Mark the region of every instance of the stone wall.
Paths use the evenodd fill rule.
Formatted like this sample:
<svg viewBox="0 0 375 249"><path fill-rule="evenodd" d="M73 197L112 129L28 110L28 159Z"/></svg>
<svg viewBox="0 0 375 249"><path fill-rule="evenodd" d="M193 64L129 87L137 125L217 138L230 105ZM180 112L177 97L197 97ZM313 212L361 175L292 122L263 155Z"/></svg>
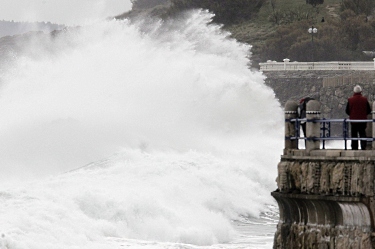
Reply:
<svg viewBox="0 0 375 249"><path fill-rule="evenodd" d="M322 87L322 78L313 71L275 71L271 72L263 72L266 77L265 84L272 88L274 90L276 97L280 102L281 106L285 105L286 101L291 100L299 100L306 96L310 96L319 99L320 91L321 86Z"/></svg>
<svg viewBox="0 0 375 249"><path fill-rule="evenodd" d="M335 248L340 249L352 248L353 249L372 249L371 233L368 232L357 227L348 227L338 228L322 225L313 226L315 225L306 225L294 223L295 224L279 224L278 229L275 235L274 244L274 249L302 249L306 248L327 249ZM289 235L286 240L284 240L285 234Z"/></svg>
<svg viewBox="0 0 375 249"><path fill-rule="evenodd" d="M278 165L277 189L271 193L278 203L280 218L274 238L274 248L299 248L332 249L350 248L355 249L375 249L375 145L374 139L370 140L371 146L362 150L330 149L322 149L319 135L321 127L319 122L307 122L316 119L320 119L321 104L316 100L308 101L306 108L306 116L305 149L298 149L297 140L295 134L295 118L297 114L297 102L291 99L284 105L285 123L285 140L283 154Z"/></svg>
<svg viewBox="0 0 375 249"><path fill-rule="evenodd" d="M299 101L302 98L309 96L313 97L321 102L321 109L322 117L327 118L346 118L345 109L347 98L353 94L353 88L356 84L360 84L363 89L363 95L367 96L370 102L375 101L375 71L277 71L275 72L264 72L264 75L267 77L265 83L273 89L277 98L280 102L281 106L285 105L286 101L291 100Z"/></svg>
<svg viewBox="0 0 375 249"><path fill-rule="evenodd" d="M283 107L288 100L293 100L298 101L307 96L313 97L321 103L321 118L335 118L339 119L347 117L345 110L348 97L353 96L353 88L356 84L360 84L363 89L363 95L366 96L371 104L375 99L375 71L275 71L273 72L264 72L266 79L265 83L273 89L276 97ZM332 127L332 135L338 135L342 133L342 124L334 124Z"/></svg>
<svg viewBox="0 0 375 249"><path fill-rule="evenodd" d="M369 197L374 196L374 175L375 161L341 160L337 159L333 160L310 160L287 160L283 159L278 166L278 176L277 183L279 191L283 193L302 193L307 194L330 195L353 196L362 196Z"/></svg>
<svg viewBox="0 0 375 249"><path fill-rule="evenodd" d="M274 239L274 248L305 248L328 249L354 248L359 249L364 248L368 249L375 248L372 235L374 220L374 171L375 163L373 159L363 157L367 152L356 152L364 154L357 157L329 158L310 156L291 156L299 153L293 153L283 156L278 166L277 190L272 193L273 197L277 200L280 212L280 219ZM341 154L336 151L328 154Z"/></svg>

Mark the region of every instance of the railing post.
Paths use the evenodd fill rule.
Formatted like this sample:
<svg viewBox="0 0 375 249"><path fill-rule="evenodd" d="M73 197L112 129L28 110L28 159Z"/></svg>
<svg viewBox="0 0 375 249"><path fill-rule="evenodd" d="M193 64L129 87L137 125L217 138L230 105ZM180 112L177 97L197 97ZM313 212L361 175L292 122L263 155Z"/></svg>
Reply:
<svg viewBox="0 0 375 249"><path fill-rule="evenodd" d="M327 133L326 135L327 130L326 125L327 124L329 123L323 122L319 125L321 126L321 130L322 138L326 138ZM323 144L322 148L325 149L325 140L323 140L322 143ZM323 120L326 120L324 117ZM328 131L329 133L329 130Z"/></svg>
<svg viewBox="0 0 375 249"><path fill-rule="evenodd" d="M319 119L320 117L320 104L321 103L316 100L311 100L307 103L306 108L306 116L307 120L306 125L306 151L308 154L312 150L320 149L320 140L313 139L315 138L319 138L320 136L320 124L321 123L312 121L315 119Z"/></svg>
<svg viewBox="0 0 375 249"><path fill-rule="evenodd" d="M366 134L366 138L373 138L373 122L367 122L366 125L366 131L365 129ZM373 141L366 141L366 150L372 150L372 145ZM369 120L373 120L372 116L374 115L371 113L367 115L367 119ZM371 106L372 106L370 101L369 104Z"/></svg>
<svg viewBox="0 0 375 249"><path fill-rule="evenodd" d="M375 136L375 121L374 123L375 117L375 100L372 105L372 137L374 140ZM372 144L372 149L375 150L375 141L373 141ZM375 59L374 60L375 62Z"/></svg>
<svg viewBox="0 0 375 249"><path fill-rule="evenodd" d="M294 119L297 118L297 110L298 106L297 102L289 100L288 100L285 105L284 114L285 112L285 143L284 154L286 154L286 150L291 149L298 149L298 139L295 139L291 140L290 137L295 137L296 135L295 128L295 124L294 122L290 122L290 119Z"/></svg>
<svg viewBox="0 0 375 249"><path fill-rule="evenodd" d="M284 70L286 70L286 64L290 62L290 59L286 58L287 59L283 59L284 63Z"/></svg>
<svg viewBox="0 0 375 249"><path fill-rule="evenodd" d="M347 139L349 135L348 132L348 124L347 119L344 119L343 124L343 131L344 145L344 149L347 150Z"/></svg>

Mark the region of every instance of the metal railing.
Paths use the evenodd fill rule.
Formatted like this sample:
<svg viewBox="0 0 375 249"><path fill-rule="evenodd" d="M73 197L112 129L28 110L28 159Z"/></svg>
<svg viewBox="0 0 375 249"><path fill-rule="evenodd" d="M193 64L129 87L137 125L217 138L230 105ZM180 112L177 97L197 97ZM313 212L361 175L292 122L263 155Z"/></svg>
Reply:
<svg viewBox="0 0 375 249"><path fill-rule="evenodd" d="M286 122L294 123L295 135L289 137L285 137L285 139L292 140L303 140L322 141L322 149L325 149L325 141L332 140L343 140L345 144L345 150L347 150L347 140L359 140L372 142L375 141L373 137L360 138L356 137L349 137L349 123L371 123L375 122L375 119L358 120L344 119L310 119L312 120L306 119L300 119L294 118L292 119L286 119ZM300 132L301 128L301 122L306 122L320 123L320 137L309 137L301 136ZM342 123L342 136L331 136L331 123Z"/></svg>
<svg viewBox="0 0 375 249"><path fill-rule="evenodd" d="M260 67L260 71L279 71L290 70L294 71L301 70L375 70L375 61L338 61L316 62L291 62L287 59L285 59L284 62L269 61L264 63L259 63Z"/></svg>

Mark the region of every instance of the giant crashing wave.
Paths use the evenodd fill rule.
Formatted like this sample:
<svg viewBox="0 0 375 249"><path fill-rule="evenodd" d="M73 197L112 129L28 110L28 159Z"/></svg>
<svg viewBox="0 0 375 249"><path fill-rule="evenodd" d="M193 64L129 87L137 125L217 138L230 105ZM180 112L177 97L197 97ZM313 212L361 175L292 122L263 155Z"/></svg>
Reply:
<svg viewBox="0 0 375 249"><path fill-rule="evenodd" d="M41 45L38 41L31 42L26 49L33 52L18 57L1 77L3 82L0 94L0 115L2 119L0 131L0 163L7 174L3 175L0 213L1 231L5 236L3 242L15 248L106 248L105 238L109 237L206 245L229 242L235 232L230 222L244 216L258 216L272 200L268 192L275 188L276 167L281 147L282 112L272 90L264 85L264 75L248 69L249 46L232 39L218 25L210 24L212 15L204 11L194 11L177 20L130 23L126 20L101 22L77 29L67 30Z"/></svg>

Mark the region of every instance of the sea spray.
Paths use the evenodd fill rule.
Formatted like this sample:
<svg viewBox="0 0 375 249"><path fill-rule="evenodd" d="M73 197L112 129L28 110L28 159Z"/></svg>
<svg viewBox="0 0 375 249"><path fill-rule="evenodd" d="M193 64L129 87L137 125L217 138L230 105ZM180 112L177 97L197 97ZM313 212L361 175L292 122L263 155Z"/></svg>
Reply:
<svg viewBox="0 0 375 249"><path fill-rule="evenodd" d="M257 216L271 200L268 192L275 187L276 166L281 149L282 135L282 112L272 90L265 86L263 74L248 70L249 47L232 39L216 25L210 24L211 15L203 11L195 11L173 22L163 21L132 23L128 21L110 21L65 31L48 41L43 41L42 49L37 41L26 49L40 52L19 55L11 71L3 76L0 100L2 123L0 127L0 162L7 175L2 175L3 181L13 178L15 187L3 187L0 210L1 230L14 248L95 248L106 248L105 238L109 237L206 245L228 242L234 237L231 221L244 216ZM31 175L32 182L21 184L21 180Z"/></svg>

